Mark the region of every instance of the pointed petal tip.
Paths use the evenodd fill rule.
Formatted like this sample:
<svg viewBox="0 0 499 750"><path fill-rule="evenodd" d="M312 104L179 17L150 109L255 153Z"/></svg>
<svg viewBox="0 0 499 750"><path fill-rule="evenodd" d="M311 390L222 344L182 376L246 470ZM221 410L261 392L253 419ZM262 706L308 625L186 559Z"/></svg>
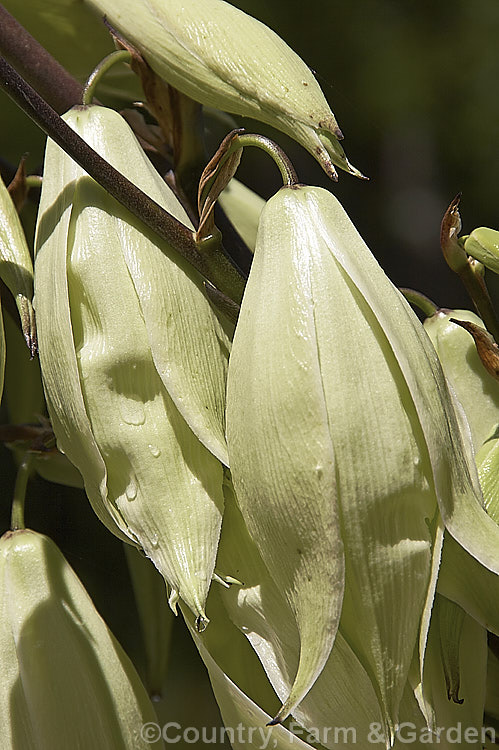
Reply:
<svg viewBox="0 0 499 750"><path fill-rule="evenodd" d="M210 621L205 612L203 606L196 600L192 601L184 596L181 597L179 591L172 587L168 600L168 604L175 615L179 614L177 607L180 597L185 602L195 617L194 625L196 632L200 634L205 631Z"/></svg>
<svg viewBox="0 0 499 750"><path fill-rule="evenodd" d="M178 613L177 608L177 604L179 600L179 595L177 590L173 588L172 587L170 594L168 598L168 603L170 608L174 614L176 617Z"/></svg>
<svg viewBox="0 0 499 750"><path fill-rule="evenodd" d="M331 152L322 147L316 149L315 155L321 166L326 173L334 182L338 182L338 174L331 158ZM362 173L345 158L333 160L336 165L346 172L360 179L368 181L370 179Z"/></svg>

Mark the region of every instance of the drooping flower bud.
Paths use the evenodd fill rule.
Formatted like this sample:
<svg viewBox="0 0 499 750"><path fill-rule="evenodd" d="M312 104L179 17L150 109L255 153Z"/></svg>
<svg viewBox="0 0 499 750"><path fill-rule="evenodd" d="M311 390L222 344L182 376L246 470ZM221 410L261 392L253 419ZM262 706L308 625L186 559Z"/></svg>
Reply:
<svg viewBox="0 0 499 750"><path fill-rule="evenodd" d="M223 510L222 466L213 453L226 462L223 429L226 372L229 342L202 291L202 280L190 272L178 256L127 212L52 142L48 142L37 230L36 307L40 330L40 359L49 412L59 446L81 472L88 495L96 513L119 537L140 545L162 573L171 590L172 606L180 595L203 622L204 604L213 572ZM104 158L185 224L190 223L183 209L147 159L127 123L116 113L101 107L77 107L64 118Z"/></svg>
<svg viewBox="0 0 499 750"><path fill-rule="evenodd" d="M135 45L155 72L173 86L197 101L228 112L259 120L275 127L301 143L319 162L329 176L336 180L335 165L358 176L362 176L348 161L339 142L343 137L333 114L312 72L278 35L262 23L222 0L192 0L188 3L171 0L134 1L130 0L87 0L107 18L111 24Z"/></svg>
<svg viewBox="0 0 499 750"><path fill-rule="evenodd" d="M439 509L450 532L488 567L499 572L499 530L483 510L466 435L462 434L454 406L434 350L412 310L383 273L335 197L322 189L299 186L284 188L268 202L261 216L255 255L235 334L228 376L227 429L230 464L238 502L250 532L271 575L286 597L299 627L301 653L293 687L276 719L282 719L304 696L318 677L333 645L341 613L342 631L372 680L383 713L387 735L392 737L432 577L431 562L433 540L427 523Z"/></svg>
<svg viewBox="0 0 499 750"><path fill-rule="evenodd" d="M499 273L499 231L489 228L481 227L474 230L464 241L464 248L467 253L487 267L496 273Z"/></svg>
<svg viewBox="0 0 499 750"><path fill-rule="evenodd" d="M499 521L499 381L485 367L473 336L457 322L472 326L476 336L479 331L487 341L488 336L483 323L474 313L464 310L442 310L426 319L424 324L437 352L445 374L452 386L463 408L470 428L475 454L475 459L486 510L495 521ZM493 353L497 356L497 350Z"/></svg>
<svg viewBox="0 0 499 750"><path fill-rule="evenodd" d="M499 383L486 370L480 359L472 336L452 320L467 321L484 328L483 322L476 314L466 310L439 310L436 314L425 319L424 326L436 350L446 377L451 384L465 412L472 434L475 450L479 450L485 440L491 436L499 421Z"/></svg>
<svg viewBox="0 0 499 750"><path fill-rule="evenodd" d="M29 529L5 533L0 540L0 641L2 657L2 678L0 692L0 714L4 747L60 750L104 747L136 750L163 746L161 740L149 744L141 735L141 727L148 722L157 721L148 696L132 664L101 618L81 583L54 543L45 536Z"/></svg>

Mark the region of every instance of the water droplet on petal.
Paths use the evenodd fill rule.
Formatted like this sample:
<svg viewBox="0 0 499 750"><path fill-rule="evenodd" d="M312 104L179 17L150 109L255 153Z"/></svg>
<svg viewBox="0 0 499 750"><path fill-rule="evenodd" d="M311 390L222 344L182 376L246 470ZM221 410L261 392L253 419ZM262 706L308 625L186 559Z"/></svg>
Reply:
<svg viewBox="0 0 499 750"><path fill-rule="evenodd" d="M137 484L134 478L132 478L127 486L125 491L127 499L130 501L134 500L136 498L138 490Z"/></svg>
<svg viewBox="0 0 499 750"><path fill-rule="evenodd" d="M154 445L150 444L149 447L149 449L153 457L159 457L161 453L161 449L158 447Z"/></svg>
<svg viewBox="0 0 499 750"><path fill-rule="evenodd" d="M142 425L145 421L145 411L142 403L133 399L123 399L120 403L120 407L121 415L125 423L132 425Z"/></svg>

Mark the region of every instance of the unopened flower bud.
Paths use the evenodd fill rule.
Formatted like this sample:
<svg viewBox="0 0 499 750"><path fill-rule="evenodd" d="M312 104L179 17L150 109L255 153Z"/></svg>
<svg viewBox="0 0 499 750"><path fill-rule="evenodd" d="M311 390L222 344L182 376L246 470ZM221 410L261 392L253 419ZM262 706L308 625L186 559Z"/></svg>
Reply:
<svg viewBox="0 0 499 750"><path fill-rule="evenodd" d="M2 678L0 690L0 713L3 747L66 750L70 748L121 748L125 750L143 750L163 747L161 740L147 741L141 734L142 726L157 720L146 692L132 664L98 613L83 586L55 544L44 535L25 529L4 534L0 539L0 644L2 656Z"/></svg>
<svg viewBox="0 0 499 750"><path fill-rule="evenodd" d="M464 243L464 248L466 252L485 266L496 273L499 273L499 231L489 228L481 227L474 230L466 239Z"/></svg>
<svg viewBox="0 0 499 750"><path fill-rule="evenodd" d="M484 324L477 315L468 310L438 310L435 315L425 319L424 326L436 350L446 377L451 384L465 412L472 434L474 448L478 450L495 429L499 420L499 383L487 372L478 355L474 340L470 334L451 319L473 323L484 330Z"/></svg>
<svg viewBox="0 0 499 750"><path fill-rule="evenodd" d="M358 176L362 176L348 161L339 142L343 135L312 72L296 53L271 29L239 9L221 0L191 0L187 3L176 0L89 0L90 4L106 16L111 24L135 45L155 72L170 84L196 101L232 113L262 121L282 131L302 144L320 163L329 176L336 180L335 165Z"/></svg>

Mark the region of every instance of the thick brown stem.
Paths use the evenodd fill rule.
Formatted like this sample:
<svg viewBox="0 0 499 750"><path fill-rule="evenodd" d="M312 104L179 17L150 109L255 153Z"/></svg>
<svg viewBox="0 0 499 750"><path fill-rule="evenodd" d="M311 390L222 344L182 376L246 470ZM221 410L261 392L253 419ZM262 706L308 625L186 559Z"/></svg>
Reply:
<svg viewBox="0 0 499 750"><path fill-rule="evenodd" d="M192 232L108 163L79 136L66 123L13 68L4 58L0 57L0 86L40 128L116 199L168 243L219 290L237 302L241 299L244 288L244 281L229 260L228 256L220 252L215 255L203 254L198 251Z"/></svg>

